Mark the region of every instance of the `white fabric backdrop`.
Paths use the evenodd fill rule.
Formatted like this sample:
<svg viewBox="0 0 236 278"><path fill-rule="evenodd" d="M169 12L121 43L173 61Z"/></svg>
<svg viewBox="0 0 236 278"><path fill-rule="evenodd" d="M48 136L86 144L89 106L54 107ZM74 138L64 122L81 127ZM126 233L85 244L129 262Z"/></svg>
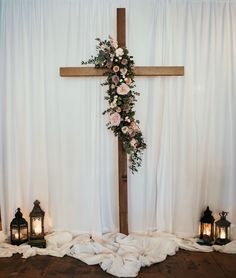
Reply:
<svg viewBox="0 0 236 278"><path fill-rule="evenodd" d="M59 66L79 66L82 61L95 53L96 37L116 36L116 7L127 8L127 46L134 56L137 65L185 65L185 77L137 78L137 89L141 94L137 106L137 116L140 120L148 146L144 156L143 166L135 176L129 175L129 223L131 231L141 231L162 230L184 236L197 234L200 214L207 204L216 213L223 209L230 212L229 219L236 224L236 187L235 183L236 133L235 65L236 57L236 1L174 1L156 0L140 1L77 0L45 1L8 0L2 2L0 43L1 125L0 172L1 205L4 229L8 229L16 208L20 205L27 219L35 199L39 199L46 214L46 225L48 229L100 233L118 229L117 162L116 140L105 127L106 120L101 114L107 105L103 99L105 89L99 86L103 78L59 78Z"/></svg>

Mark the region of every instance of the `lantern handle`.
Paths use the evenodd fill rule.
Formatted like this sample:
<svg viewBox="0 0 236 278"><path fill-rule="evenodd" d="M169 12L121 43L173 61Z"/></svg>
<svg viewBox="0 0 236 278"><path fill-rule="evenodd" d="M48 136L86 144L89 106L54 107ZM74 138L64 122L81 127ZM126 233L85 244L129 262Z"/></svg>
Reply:
<svg viewBox="0 0 236 278"><path fill-rule="evenodd" d="M227 218L225 217L227 216L229 212L222 211L222 212L218 214L223 218Z"/></svg>
<svg viewBox="0 0 236 278"><path fill-rule="evenodd" d="M15 217L18 218L22 218L23 214L21 212L20 208L17 208L15 211Z"/></svg>

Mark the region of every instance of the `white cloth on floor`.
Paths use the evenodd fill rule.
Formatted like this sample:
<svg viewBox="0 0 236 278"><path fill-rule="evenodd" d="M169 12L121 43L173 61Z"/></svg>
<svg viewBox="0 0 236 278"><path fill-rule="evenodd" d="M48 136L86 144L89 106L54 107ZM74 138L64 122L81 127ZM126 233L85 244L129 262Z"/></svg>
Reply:
<svg viewBox="0 0 236 278"><path fill-rule="evenodd" d="M126 236L122 234L116 234L106 238L101 242L97 242L93 239L89 244L78 244L73 246L68 255L77 258L90 265L93 264L100 264L101 268L111 274L120 277L136 277L141 267L150 265L165 260L167 255L174 255L178 249L178 246L173 239L159 238L132 235Z"/></svg>
<svg viewBox="0 0 236 278"><path fill-rule="evenodd" d="M19 246L9 244L4 241L6 237L3 233L0 233L0 257L10 257L16 253L20 253L24 259L35 255L48 255L60 257L67 255L78 259L90 265L99 264L103 270L117 277L134 277L138 275L140 268L146 266L163 261L168 256L174 255L180 248L184 250L206 252L217 251L227 253L236 254L236 239L224 246L206 246L197 244L196 239L183 239L179 238L174 235L162 232L154 232L148 235L136 234L132 234L128 236L120 233L106 234L100 237L92 237L88 234L84 234L73 237L72 233L68 232L55 232L45 236L47 248L42 248L31 247L27 244L23 244Z"/></svg>
<svg viewBox="0 0 236 278"><path fill-rule="evenodd" d="M236 254L236 240L233 241L227 244L222 246L219 245L215 245L213 246L214 250L222 253L235 254Z"/></svg>

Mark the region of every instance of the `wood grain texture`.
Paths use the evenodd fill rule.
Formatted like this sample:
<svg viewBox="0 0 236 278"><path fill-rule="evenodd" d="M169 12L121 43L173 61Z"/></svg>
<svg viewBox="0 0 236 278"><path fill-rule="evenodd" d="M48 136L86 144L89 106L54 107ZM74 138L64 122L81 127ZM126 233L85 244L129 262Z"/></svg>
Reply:
<svg viewBox="0 0 236 278"><path fill-rule="evenodd" d="M118 147L119 177L119 216L120 232L124 234L128 235L128 197L127 168L127 155L123 147L123 143L119 138L118 141ZM118 8L117 11L117 36L118 46L121 47L125 47L126 45L126 25L125 8Z"/></svg>
<svg viewBox="0 0 236 278"><path fill-rule="evenodd" d="M121 47L125 47L126 45L126 23L125 8L118 8L117 11L117 36L118 46Z"/></svg>
<svg viewBox="0 0 236 278"><path fill-rule="evenodd" d="M127 155L123 147L123 143L119 138L118 141L118 164L119 170L118 168L119 174L119 216L120 232L124 234L128 234L128 200L127 185L128 187L127 180Z"/></svg>
<svg viewBox="0 0 236 278"><path fill-rule="evenodd" d="M147 76L151 77L164 76L183 76L184 74L184 67L182 66L142 66L138 66L140 67L135 67L134 70L135 76Z"/></svg>
<svg viewBox="0 0 236 278"><path fill-rule="evenodd" d="M91 77L104 76L104 75L107 70L108 69L97 69L93 67L61 67L60 70L60 76L65 77Z"/></svg>
<svg viewBox="0 0 236 278"><path fill-rule="evenodd" d="M134 68L135 77L136 76L147 76L151 77L164 76L183 76L184 74L184 67L182 66L177 66L173 67L169 66L139 66ZM60 70L60 76L65 77L91 77L104 76L107 71L107 69L97 69L93 67L61 67Z"/></svg>

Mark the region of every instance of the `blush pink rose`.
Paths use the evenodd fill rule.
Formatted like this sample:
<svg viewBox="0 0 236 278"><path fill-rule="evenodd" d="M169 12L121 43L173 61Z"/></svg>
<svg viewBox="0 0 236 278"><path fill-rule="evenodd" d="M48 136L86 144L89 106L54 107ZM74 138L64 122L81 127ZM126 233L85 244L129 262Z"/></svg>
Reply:
<svg viewBox="0 0 236 278"><path fill-rule="evenodd" d="M119 113L115 112L115 113L110 114L110 122L112 126L119 126L119 125L121 121L121 117Z"/></svg>
<svg viewBox="0 0 236 278"><path fill-rule="evenodd" d="M133 138L130 142L130 144L132 147L136 147L137 141Z"/></svg>
<svg viewBox="0 0 236 278"><path fill-rule="evenodd" d="M122 59L121 63L123 64L121 65L127 65L128 61L127 59Z"/></svg>
<svg viewBox="0 0 236 278"><path fill-rule="evenodd" d="M116 72L118 72L120 68L119 69L119 65L118 67L117 65L113 67L113 71Z"/></svg>
<svg viewBox="0 0 236 278"><path fill-rule="evenodd" d="M124 83L122 83L117 89L117 93L120 95L124 95L128 94L128 93L130 90L129 86Z"/></svg>
<svg viewBox="0 0 236 278"><path fill-rule="evenodd" d="M135 122L131 122L130 126L132 130L136 131L137 132L140 130L136 123Z"/></svg>
<svg viewBox="0 0 236 278"><path fill-rule="evenodd" d="M112 82L116 84L120 83L119 82L119 77L117 75L113 75L112 78Z"/></svg>
<svg viewBox="0 0 236 278"><path fill-rule="evenodd" d="M127 71L127 68L121 68L120 71L123 76L126 75Z"/></svg>
<svg viewBox="0 0 236 278"><path fill-rule="evenodd" d="M130 85L132 82L131 78L126 78L125 81L127 85Z"/></svg>

